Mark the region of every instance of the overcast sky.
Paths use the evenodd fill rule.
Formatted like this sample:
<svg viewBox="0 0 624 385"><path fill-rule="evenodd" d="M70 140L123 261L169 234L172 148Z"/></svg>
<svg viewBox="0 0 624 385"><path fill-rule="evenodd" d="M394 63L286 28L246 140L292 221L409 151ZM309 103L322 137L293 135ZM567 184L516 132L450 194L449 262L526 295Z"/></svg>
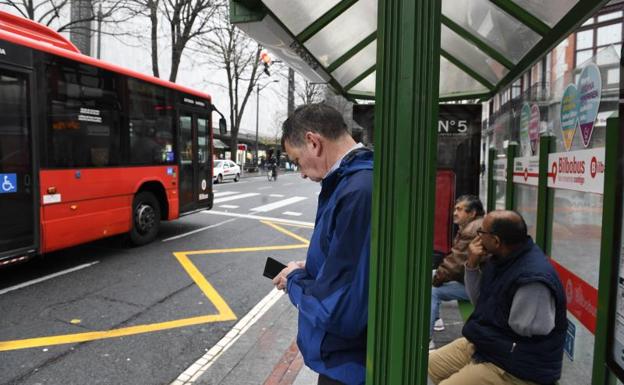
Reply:
<svg viewBox="0 0 624 385"><path fill-rule="evenodd" d="M141 31L142 36L147 36L140 41L135 38L127 37L117 38L104 34L102 36L101 59L145 74L152 75L149 42L149 23L147 19L136 18L126 24L129 30ZM176 83L204 92L212 96L214 105L227 117L229 126L229 102L227 90L227 78L224 71L216 71L198 62L193 62L190 58L191 52L185 51L186 55L182 59ZM263 75L260 81L260 86L278 78L279 82L270 84L260 92L259 132L261 136L274 137L286 114L287 102L285 97L287 93L287 80L278 74L276 67L270 79ZM169 39L165 31L161 31L159 46L159 66L161 78L168 79L169 75L170 61ZM245 110L241 127L241 132L255 134L256 122L256 93L254 92L250 97ZM0 5L0 10L7 11L14 14L19 14L14 9L4 5ZM96 39L94 35L92 49L95 57L96 47ZM213 117L215 127L218 117L215 113ZM165 23L160 23L162 29ZM62 34L68 38L69 34ZM215 84L222 84L221 88ZM104 23L103 30L107 28Z"/></svg>

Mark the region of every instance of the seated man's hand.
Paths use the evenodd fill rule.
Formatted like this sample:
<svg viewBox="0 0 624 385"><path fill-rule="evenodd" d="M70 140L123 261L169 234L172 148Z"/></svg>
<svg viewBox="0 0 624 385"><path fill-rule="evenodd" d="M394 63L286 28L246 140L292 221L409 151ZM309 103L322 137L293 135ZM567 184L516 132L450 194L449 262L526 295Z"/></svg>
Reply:
<svg viewBox="0 0 624 385"><path fill-rule="evenodd" d="M442 285L445 282L449 280L447 270L442 266L440 266L436 271L433 278L432 283L433 287L438 287Z"/></svg>

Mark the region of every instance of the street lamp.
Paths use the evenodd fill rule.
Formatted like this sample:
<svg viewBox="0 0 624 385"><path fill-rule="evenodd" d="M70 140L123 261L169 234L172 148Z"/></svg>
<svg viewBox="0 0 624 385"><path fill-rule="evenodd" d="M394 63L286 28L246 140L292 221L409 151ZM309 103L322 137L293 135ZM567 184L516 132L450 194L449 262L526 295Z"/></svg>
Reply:
<svg viewBox="0 0 624 385"><path fill-rule="evenodd" d="M275 83L280 81L278 80L273 80L261 86L258 83L256 86L256 124L255 147L255 159L256 165L257 167L258 157L258 144L259 122L259 92L263 89L265 88L272 83Z"/></svg>

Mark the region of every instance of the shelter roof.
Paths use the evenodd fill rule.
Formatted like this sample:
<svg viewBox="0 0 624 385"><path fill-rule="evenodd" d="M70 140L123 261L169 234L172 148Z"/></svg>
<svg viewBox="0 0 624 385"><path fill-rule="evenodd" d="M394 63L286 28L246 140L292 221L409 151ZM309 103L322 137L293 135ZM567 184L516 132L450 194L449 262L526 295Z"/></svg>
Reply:
<svg viewBox="0 0 624 385"><path fill-rule="evenodd" d="M513 81L608 1L599 0L441 0L440 97L441 101L488 97ZM312 82L329 83L340 93L353 99L373 99L375 94L377 45L377 0L231 0L231 21L274 54Z"/></svg>

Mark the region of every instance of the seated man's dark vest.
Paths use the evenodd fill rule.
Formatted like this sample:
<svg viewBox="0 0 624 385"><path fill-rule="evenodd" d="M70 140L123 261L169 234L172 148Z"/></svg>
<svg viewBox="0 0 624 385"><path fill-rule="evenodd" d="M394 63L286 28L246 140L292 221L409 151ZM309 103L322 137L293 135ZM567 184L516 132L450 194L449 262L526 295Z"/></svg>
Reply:
<svg viewBox="0 0 624 385"><path fill-rule="evenodd" d="M491 362L518 378L542 384L553 384L561 377L563 350L567 326L565 293L555 270L541 250L528 238L527 243L518 251L499 262L489 261L481 266L482 274L479 298L474 311L461 332L475 347L474 359L478 362ZM556 310L555 327L548 335L527 337L519 335L509 326L508 321L514 296L519 286L539 282L547 286L555 299Z"/></svg>

